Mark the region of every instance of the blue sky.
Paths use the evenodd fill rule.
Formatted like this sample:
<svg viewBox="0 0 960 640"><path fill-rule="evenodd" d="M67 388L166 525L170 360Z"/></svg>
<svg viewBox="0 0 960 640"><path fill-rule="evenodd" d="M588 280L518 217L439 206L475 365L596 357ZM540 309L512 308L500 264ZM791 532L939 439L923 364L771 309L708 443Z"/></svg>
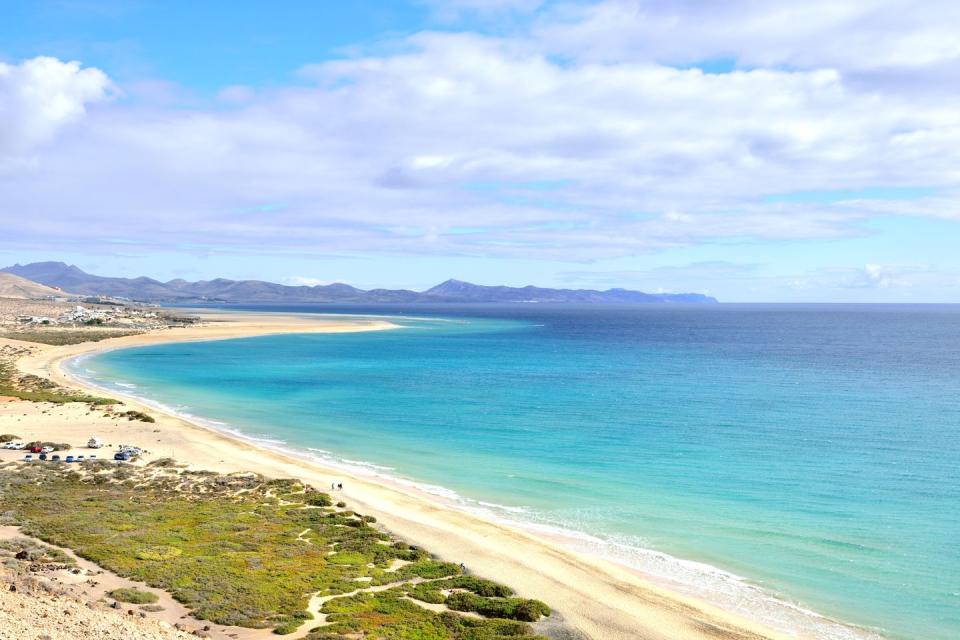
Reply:
<svg viewBox="0 0 960 640"><path fill-rule="evenodd" d="M706 292L728 301L960 301L960 48L960 11L954 3L860 2L709 2L489 0L260 3L61 0L4 4L0 35L0 256L3 263L59 259L105 275L260 278L283 282L424 288L449 277L484 283Z"/></svg>

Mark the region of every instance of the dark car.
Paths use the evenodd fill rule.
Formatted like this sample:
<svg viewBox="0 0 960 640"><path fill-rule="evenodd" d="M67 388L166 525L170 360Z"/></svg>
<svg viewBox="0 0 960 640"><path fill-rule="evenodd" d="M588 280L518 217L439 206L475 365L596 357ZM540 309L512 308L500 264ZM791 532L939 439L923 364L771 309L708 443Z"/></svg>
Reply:
<svg viewBox="0 0 960 640"><path fill-rule="evenodd" d="M61 459L60 455L56 454L53 454L50 459L53 462L59 462L62 460Z"/></svg>
<svg viewBox="0 0 960 640"><path fill-rule="evenodd" d="M131 458L129 454L125 452L119 452L114 455L114 460L121 461L129 461Z"/></svg>
<svg viewBox="0 0 960 640"><path fill-rule="evenodd" d="M72 455L67 455L65 459L65 462L68 463L72 463L75 461L75 457Z"/></svg>
<svg viewBox="0 0 960 640"><path fill-rule="evenodd" d="M40 461L41 460L44 461L48 459L48 455L45 453L40 453L38 457Z"/></svg>

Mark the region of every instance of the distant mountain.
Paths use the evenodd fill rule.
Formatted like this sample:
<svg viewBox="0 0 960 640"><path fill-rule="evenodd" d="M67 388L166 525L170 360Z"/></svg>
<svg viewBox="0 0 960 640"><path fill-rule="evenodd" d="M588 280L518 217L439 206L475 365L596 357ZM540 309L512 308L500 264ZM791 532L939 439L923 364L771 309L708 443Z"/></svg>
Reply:
<svg viewBox="0 0 960 640"><path fill-rule="evenodd" d="M579 289L558 289L534 287L483 286L457 280L451 279L425 291L421 295L467 302L519 302L564 303L635 304L668 302L701 303L717 302L715 299L699 294L652 294L615 288L604 291Z"/></svg>
<svg viewBox="0 0 960 640"><path fill-rule="evenodd" d="M42 262L8 267L0 271L17 275L51 287L58 287L78 294L120 297L144 302L175 303L412 303L430 302L439 303L486 302L613 304L680 303L714 303L716 299L699 294L652 294L622 289L588 290L557 289L534 287L483 286L451 279L423 292L383 289L363 290L341 283L312 286L290 286L256 280L239 281L226 279L192 282L180 279L163 282L144 277L130 279L90 275L75 266L59 262Z"/></svg>
<svg viewBox="0 0 960 640"><path fill-rule="evenodd" d="M70 295L60 290L41 284L11 273L0 272L0 298L33 299L39 299L54 296L66 296Z"/></svg>

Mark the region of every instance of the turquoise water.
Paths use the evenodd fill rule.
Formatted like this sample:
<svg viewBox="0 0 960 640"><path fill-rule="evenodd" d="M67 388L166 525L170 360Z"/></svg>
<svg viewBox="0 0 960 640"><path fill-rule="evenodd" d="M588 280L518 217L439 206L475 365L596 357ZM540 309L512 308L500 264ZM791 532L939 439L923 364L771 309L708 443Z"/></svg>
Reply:
<svg viewBox="0 0 960 640"><path fill-rule="evenodd" d="M668 308L456 307L410 310L440 316L441 320L404 319L402 329L377 333L279 336L217 342L162 345L112 352L74 364L78 372L114 387L329 460L412 480L469 508L529 524L591 534L572 539L579 548L617 558L786 628L813 628L819 637L863 636L770 600L766 595L897 638L956 639L960 632L960 308L947 306L722 306Z"/></svg>

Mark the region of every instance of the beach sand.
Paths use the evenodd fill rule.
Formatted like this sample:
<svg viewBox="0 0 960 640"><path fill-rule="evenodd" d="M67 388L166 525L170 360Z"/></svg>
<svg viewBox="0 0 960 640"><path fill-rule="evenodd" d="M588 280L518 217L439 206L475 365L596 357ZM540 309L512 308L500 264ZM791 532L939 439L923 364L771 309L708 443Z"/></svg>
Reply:
<svg viewBox="0 0 960 640"><path fill-rule="evenodd" d="M0 433L14 433L25 439L73 443L76 455L93 453L81 447L94 434L113 447L121 443L140 446L149 451L144 461L172 456L194 468L226 472L255 471L270 477L297 477L325 491L333 481L342 482L345 488L335 495L360 512L375 516L381 524L397 535L422 546L449 562L465 563L471 572L510 584L521 596L541 599L551 605L564 625L596 640L773 639L791 637L692 598L669 592L622 566L580 554L526 532L447 506L425 494L375 478L358 476L268 449L124 398L125 408L144 411L157 418L155 424L111 418L84 404L59 405L0 400ZM32 352L18 359L18 369L97 395L106 394L67 377L60 365L66 359L95 351L176 341L215 340L268 334L386 330L395 327L387 320L222 312L204 314L200 325L61 347L29 343ZM21 459L24 452L0 450L1 460ZM27 343L0 339L0 343L24 347ZM107 446L99 452L102 458L113 451Z"/></svg>

